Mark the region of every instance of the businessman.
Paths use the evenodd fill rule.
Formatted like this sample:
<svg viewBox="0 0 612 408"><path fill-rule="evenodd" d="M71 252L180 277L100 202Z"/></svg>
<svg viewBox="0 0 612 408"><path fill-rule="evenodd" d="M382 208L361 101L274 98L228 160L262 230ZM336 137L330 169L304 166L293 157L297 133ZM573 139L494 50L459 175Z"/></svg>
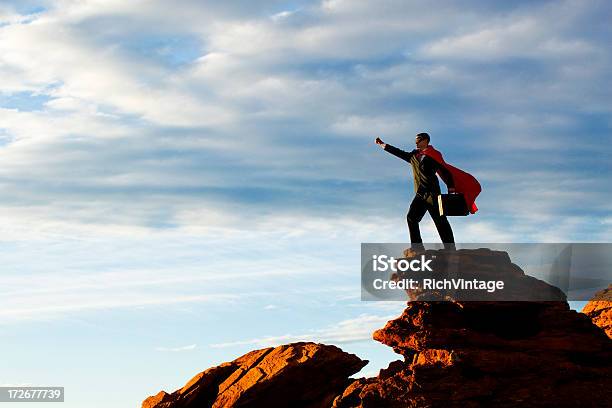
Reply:
<svg viewBox="0 0 612 408"><path fill-rule="evenodd" d="M446 168L439 152L430 145L430 136L426 133L418 133L415 140L416 149L407 152L384 142L377 136L375 143L388 152L410 163L413 171L414 179L415 196L412 201L407 216L407 221L411 242L418 247L422 247L422 241L419 223L427 211L433 220L443 243L448 244L454 244L454 238L452 230L446 216L440 215L437 203L437 196L441 193L438 178L435 174L438 172L447 185L449 193L455 192L455 185L452 173ZM455 245L450 245L451 249ZM434 157L439 158L435 161Z"/></svg>

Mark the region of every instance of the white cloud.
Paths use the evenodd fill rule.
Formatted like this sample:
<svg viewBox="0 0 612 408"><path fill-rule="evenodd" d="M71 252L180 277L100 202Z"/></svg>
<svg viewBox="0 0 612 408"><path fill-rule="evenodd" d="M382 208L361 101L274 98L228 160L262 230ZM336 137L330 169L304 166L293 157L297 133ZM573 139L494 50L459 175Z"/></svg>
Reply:
<svg viewBox="0 0 612 408"><path fill-rule="evenodd" d="M0 29L0 58L4 92L28 91L51 98L36 112L0 109L0 123L9 143L0 150L3 195L13 200L6 212L22 218L23 223L61 227L82 222L83 228L139 230L158 214L165 214L176 224L201 233L232 225L265 226L277 221L277 217L250 224L253 212L282 213L294 225L310 210L361 217L372 204L372 180L396 173L382 169L377 150L365 151L365 142L375 135L398 138L431 127L451 143L455 131L473 134L465 145L495 149L500 161L472 155L467 169L487 169L483 175L513 171L502 164L508 148L559 148L568 138L557 136L566 129L584 127L574 108L607 112L610 100L601 81L608 71L609 58L596 37L579 33L575 22L597 9L565 1L558 10L545 6L461 8L442 2L434 14L426 4L329 1L296 10L278 10L268 4L232 6L186 2L181 13L158 2L62 2L38 15L27 25L14 20ZM202 44L202 56L181 67L170 68L132 50L130 46L140 38L185 35ZM543 63L545 73L533 78L486 65L487 61L512 55ZM547 193L539 196L537 214L573 199L570 193ZM353 182L364 194L326 188L327 183ZM475 67L468 62L472 54L486 64ZM559 172L533 163L542 172L553 176ZM550 178L527 186L538 191ZM306 199L316 195L323 200L315 204ZM579 63L588 53L590 65ZM68 211L75 217L59 220ZM451 15L455 25L446 24ZM243 194L245 186L254 190Z"/></svg>
<svg viewBox="0 0 612 408"><path fill-rule="evenodd" d="M22 382L18 383L12 382L5 382L7 383L0 382L0 387L30 387L34 386L32 383L28 382Z"/></svg>
<svg viewBox="0 0 612 408"><path fill-rule="evenodd" d="M272 15L271 18L274 21L279 21L285 19L289 17L296 12L294 11L284 10L286 11L279 12Z"/></svg>
<svg viewBox="0 0 612 408"><path fill-rule="evenodd" d="M90 293L79 295L71 293L63 293L59 296L38 295L33 298L25 299L17 297L11 297L0 312L0 316L5 324L23 323L25 322L58 319L77 312L100 311L121 308L135 308L145 306L159 306L185 303L225 301L237 300L238 296L230 294L189 295L184 296L173 294L162 296L155 294L138 294L133 291L131 293L117 294L112 298L107 297L108 293L101 293L94 295Z"/></svg>
<svg viewBox="0 0 612 408"><path fill-rule="evenodd" d="M137 115L148 121L162 125L190 126L220 124L232 119L233 113L226 107L220 107L212 101L205 101L172 85L173 77L160 67L156 67L134 58L128 58L115 50L113 44L101 45L89 38L82 28L76 27L63 20L61 16L42 17L30 24L13 24L0 29L0 50L2 54L3 72L19 72L24 89L30 89L35 85L40 91L52 86L50 93L53 97L77 99L96 106L109 106L125 115Z"/></svg>
<svg viewBox="0 0 612 408"><path fill-rule="evenodd" d="M373 331L384 326L387 321L397 316L382 316L367 314L362 314L355 318L343 320L327 327L300 334L289 334L278 336L272 336L231 342L211 344L210 347L217 348L221 348L248 345L253 345L259 347L270 347L292 342L309 341L331 344L337 344L348 343L371 340Z"/></svg>
<svg viewBox="0 0 612 408"><path fill-rule="evenodd" d="M497 22L501 25L482 29L472 33L451 37L436 41L426 46L423 51L428 56L440 58L478 59L484 61L506 57L527 57L544 58L548 56L555 57L565 57L584 58L596 50L584 41L576 40L565 40L550 37L549 27L544 26L536 18L525 18L517 21L511 21L506 25L502 22Z"/></svg>
<svg viewBox="0 0 612 408"><path fill-rule="evenodd" d="M156 351L167 352L176 352L191 351L196 349L197 345L195 344L190 344L192 345L188 345L179 347L158 347L157 346Z"/></svg>
<svg viewBox="0 0 612 408"><path fill-rule="evenodd" d="M331 127L334 131L351 137L360 137L369 136L373 139L375 135L383 135L386 137L406 137L415 131L413 129L418 129L423 120L410 113L398 115L362 116L353 115L346 117L340 117L338 122L332 124Z"/></svg>

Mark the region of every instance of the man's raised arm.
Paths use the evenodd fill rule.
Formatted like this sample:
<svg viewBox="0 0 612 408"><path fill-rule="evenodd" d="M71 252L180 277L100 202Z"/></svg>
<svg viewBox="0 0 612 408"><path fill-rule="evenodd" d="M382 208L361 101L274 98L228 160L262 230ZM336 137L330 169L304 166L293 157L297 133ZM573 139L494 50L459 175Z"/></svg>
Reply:
<svg viewBox="0 0 612 408"><path fill-rule="evenodd" d="M393 146L389 144L384 143L381 139L377 137L375 141L376 145L377 144L386 151L404 160L409 162L414 153L414 151L410 152L407 152Z"/></svg>

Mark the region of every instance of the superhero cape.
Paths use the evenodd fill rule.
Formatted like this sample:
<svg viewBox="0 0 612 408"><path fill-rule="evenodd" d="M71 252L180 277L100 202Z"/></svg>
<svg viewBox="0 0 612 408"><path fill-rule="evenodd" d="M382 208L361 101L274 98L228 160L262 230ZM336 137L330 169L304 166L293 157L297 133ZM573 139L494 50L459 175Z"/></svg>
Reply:
<svg viewBox="0 0 612 408"><path fill-rule="evenodd" d="M450 172L453 178L455 190L458 193L463 193L468 208L473 215L478 209L474 201L481 191L481 187L478 181L471 175L445 162L440 152L436 150L433 146L430 145L420 152L430 157L443 166ZM438 171L438 174L446 184L448 182L443 175Z"/></svg>

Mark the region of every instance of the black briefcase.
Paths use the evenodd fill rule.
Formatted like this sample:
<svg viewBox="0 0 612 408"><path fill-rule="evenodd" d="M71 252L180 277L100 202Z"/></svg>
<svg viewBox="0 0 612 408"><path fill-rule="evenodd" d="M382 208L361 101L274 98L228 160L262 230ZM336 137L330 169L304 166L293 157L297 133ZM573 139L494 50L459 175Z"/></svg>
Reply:
<svg viewBox="0 0 612 408"><path fill-rule="evenodd" d="M453 193L451 194L442 194L438 195L438 204L440 215L451 216L467 216L469 212L463 193Z"/></svg>

